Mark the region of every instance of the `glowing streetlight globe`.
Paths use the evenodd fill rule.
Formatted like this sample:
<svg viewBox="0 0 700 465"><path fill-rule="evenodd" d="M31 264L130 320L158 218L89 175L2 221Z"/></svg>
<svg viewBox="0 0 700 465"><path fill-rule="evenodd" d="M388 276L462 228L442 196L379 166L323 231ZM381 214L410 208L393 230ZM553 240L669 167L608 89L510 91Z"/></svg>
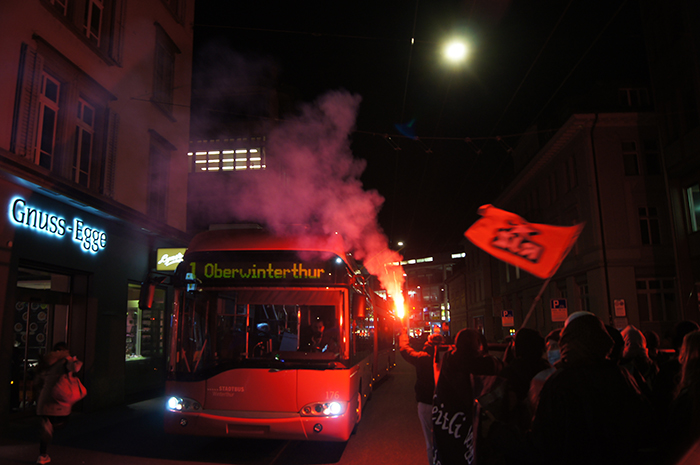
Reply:
<svg viewBox="0 0 700 465"><path fill-rule="evenodd" d="M447 44L444 50L445 57L450 61L455 62L459 62L465 59L467 55L468 51L467 46L462 42L454 41Z"/></svg>

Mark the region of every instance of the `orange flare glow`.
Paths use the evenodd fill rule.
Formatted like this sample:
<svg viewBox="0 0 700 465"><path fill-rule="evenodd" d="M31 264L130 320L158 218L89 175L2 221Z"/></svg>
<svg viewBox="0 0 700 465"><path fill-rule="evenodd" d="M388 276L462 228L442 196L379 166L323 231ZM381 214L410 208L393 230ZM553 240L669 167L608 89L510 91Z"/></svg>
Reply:
<svg viewBox="0 0 700 465"><path fill-rule="evenodd" d="M403 319L405 315L405 309L403 296L400 294L394 296L394 301L396 309L396 314L399 319Z"/></svg>

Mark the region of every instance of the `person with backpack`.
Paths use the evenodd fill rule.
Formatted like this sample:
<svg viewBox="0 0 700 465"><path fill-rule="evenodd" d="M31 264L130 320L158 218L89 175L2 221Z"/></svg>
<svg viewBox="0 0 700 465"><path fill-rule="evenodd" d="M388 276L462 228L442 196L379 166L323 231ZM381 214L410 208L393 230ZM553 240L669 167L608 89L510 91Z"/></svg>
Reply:
<svg viewBox="0 0 700 465"><path fill-rule="evenodd" d="M40 454L37 460L36 464L46 464L52 462L46 451L53 438L54 430L64 426L67 422L71 413L73 404L86 394L82 385L75 377L82 367L83 362L71 355L66 342L58 342L44 358L38 371L36 382L39 393L36 412L40 419L39 448ZM78 388L78 394L74 390L74 386Z"/></svg>

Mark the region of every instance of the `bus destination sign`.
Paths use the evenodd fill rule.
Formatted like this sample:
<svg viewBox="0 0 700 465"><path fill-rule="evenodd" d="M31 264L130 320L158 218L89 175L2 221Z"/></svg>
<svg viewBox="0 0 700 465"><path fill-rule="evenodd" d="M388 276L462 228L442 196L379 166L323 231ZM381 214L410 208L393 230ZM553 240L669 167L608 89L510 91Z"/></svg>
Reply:
<svg viewBox="0 0 700 465"><path fill-rule="evenodd" d="M275 282L322 283L333 282L333 273L329 262L304 262L300 261L288 262L267 261L263 262L227 262L207 261L205 262L190 262L188 277L210 285L220 284L224 281L229 282L244 283L265 282L270 285Z"/></svg>

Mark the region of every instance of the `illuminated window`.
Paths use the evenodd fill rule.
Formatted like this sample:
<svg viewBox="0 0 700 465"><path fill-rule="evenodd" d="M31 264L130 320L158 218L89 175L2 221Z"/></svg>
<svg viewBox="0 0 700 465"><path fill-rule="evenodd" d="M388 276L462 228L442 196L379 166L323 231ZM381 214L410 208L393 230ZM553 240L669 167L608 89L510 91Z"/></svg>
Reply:
<svg viewBox="0 0 700 465"><path fill-rule="evenodd" d="M49 170L53 167L54 151L56 143L56 127L58 118L59 106L59 94L61 86L59 82L44 71L41 76L41 88L39 96L39 126L38 131L37 150L35 158L35 163Z"/></svg>
<svg viewBox="0 0 700 465"><path fill-rule="evenodd" d="M233 149L191 152L187 154L192 157L194 165L192 169L196 172L209 171L223 171L256 170L265 169L264 153L264 149L260 148L239 148Z"/></svg>
<svg viewBox="0 0 700 465"><path fill-rule="evenodd" d="M248 165L248 161L247 156L248 152L247 149L236 149L235 152L235 170L243 170L247 169Z"/></svg>
<svg viewBox="0 0 700 465"><path fill-rule="evenodd" d="M73 161L72 179L79 184L89 188L90 174L90 169L92 154L92 150L94 131L94 119L95 113L94 108L81 99L78 101L78 109L76 129L76 137Z"/></svg>
<svg viewBox="0 0 700 465"><path fill-rule="evenodd" d="M226 150L222 152L222 170L226 171L230 171L234 169L235 155L235 150Z"/></svg>
<svg viewBox="0 0 700 465"><path fill-rule="evenodd" d="M692 232L696 232L700 230L700 184L695 184L690 187L686 188L686 193L687 207L690 230Z"/></svg>
<svg viewBox="0 0 700 465"><path fill-rule="evenodd" d="M164 289L156 288L154 294L151 308L141 310L138 305L141 286L129 283L128 290L126 325L126 338L125 357L126 361L142 360L151 357L162 355L164 347L164 321L165 299L166 293Z"/></svg>
<svg viewBox="0 0 700 465"><path fill-rule="evenodd" d="M676 301L675 297L673 279L637 279L636 283L639 314L640 321L644 322L653 321L673 321L677 319Z"/></svg>
<svg viewBox="0 0 700 465"><path fill-rule="evenodd" d="M250 150L249 161L250 159L250 168L253 169L261 169L262 167L262 153L260 149L256 148Z"/></svg>

